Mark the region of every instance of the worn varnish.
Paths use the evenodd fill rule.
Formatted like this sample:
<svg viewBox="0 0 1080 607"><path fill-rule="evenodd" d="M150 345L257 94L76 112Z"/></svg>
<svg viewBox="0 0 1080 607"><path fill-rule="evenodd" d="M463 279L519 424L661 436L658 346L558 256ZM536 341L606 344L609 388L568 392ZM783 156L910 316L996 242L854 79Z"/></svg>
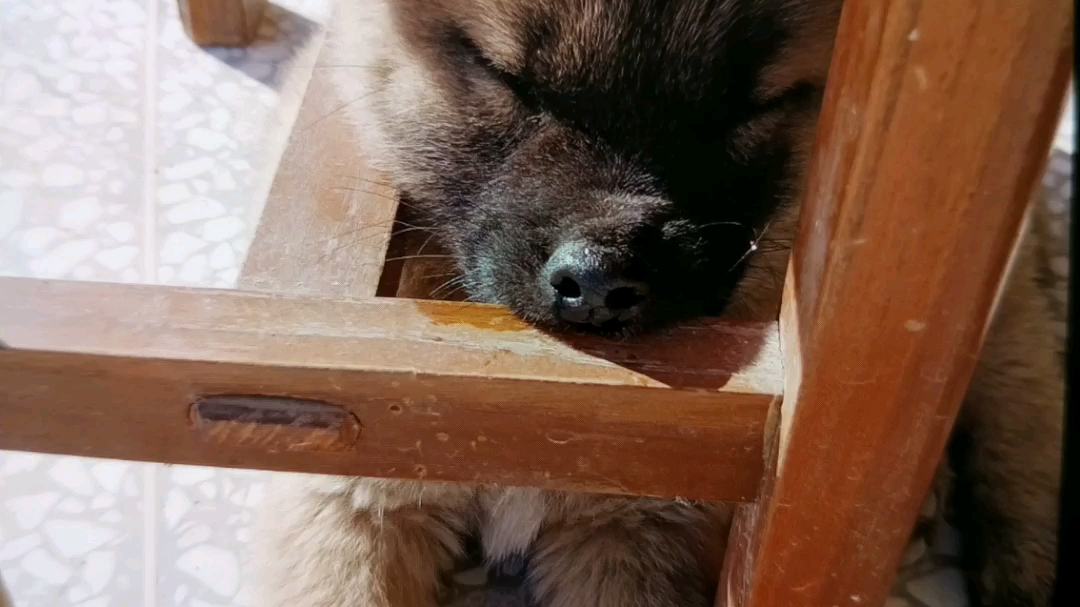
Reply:
<svg viewBox="0 0 1080 607"><path fill-rule="evenodd" d="M1063 0L983 1L847 0L843 12L788 280L782 321L787 377L780 435L766 437L770 455L760 503L740 507L718 603L732 607L881 606L938 462L968 382L1026 210L1044 166L1070 73L1072 53L1072 6Z"/></svg>
<svg viewBox="0 0 1080 607"><path fill-rule="evenodd" d="M268 0L178 0L180 17L186 31L195 43L204 46L238 46L251 43L256 37L260 23L268 4Z"/></svg>
<svg viewBox="0 0 1080 607"><path fill-rule="evenodd" d="M348 100L341 100L331 80L335 74L345 78L354 67L328 65L326 51L320 52L291 136L288 141L239 280L240 288L273 292L355 298L375 296L397 208L397 192L385 182L384 177L368 167L343 108ZM332 43L333 30L326 33L328 43Z"/></svg>
<svg viewBox="0 0 1080 607"><path fill-rule="evenodd" d="M658 360L656 348L685 339L679 329L637 344L631 339L606 352L602 341L592 344L590 354L521 324L505 331L506 312L496 306L377 298L357 302L231 291L0 278L0 335L11 348L0 352L0 448L204 465L478 482L596 491L745 501L753 498L763 467L761 443L768 411L779 391L778 348L773 325L702 325L681 330L717 350L694 353L694 360ZM214 396L258 396L309 400L345 408L361 427L352 449L342 450L343 437L328 448L289 449L273 443L243 442L233 420L193 418L192 403Z"/></svg>
<svg viewBox="0 0 1080 607"><path fill-rule="evenodd" d="M617 341L585 337L553 336L528 327L500 307L479 304L375 298L357 301L309 298L238 291L0 278L0 334L11 348L225 362L254 362L465 377L526 379L551 382L682 388L752 394L779 395L781 374L775 325L714 322L681 327L657 334ZM685 346L683 340L704 340L709 349Z"/></svg>

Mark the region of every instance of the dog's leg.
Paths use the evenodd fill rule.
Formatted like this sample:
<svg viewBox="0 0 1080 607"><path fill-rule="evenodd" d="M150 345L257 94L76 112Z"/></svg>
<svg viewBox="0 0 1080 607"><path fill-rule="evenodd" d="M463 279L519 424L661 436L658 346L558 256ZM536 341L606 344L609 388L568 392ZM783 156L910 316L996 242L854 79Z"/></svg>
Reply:
<svg viewBox="0 0 1080 607"><path fill-rule="evenodd" d="M1034 240L1030 237L1024 243L995 316L957 424L952 451L957 468L955 519L964 539L964 561L971 574L976 599L985 607L1043 607L1049 604L1054 579L1062 445L1064 389L1060 355L1046 299L1036 286Z"/></svg>
<svg viewBox="0 0 1080 607"><path fill-rule="evenodd" d="M550 495L547 519L537 538L528 573L530 589L539 607L710 607L713 603L723 545L730 522L730 510L725 506L682 503L648 499L609 498L579 495Z"/></svg>
<svg viewBox="0 0 1080 607"><path fill-rule="evenodd" d="M273 481L262 515L258 564L263 607L434 607L440 591L440 575L451 568L462 551L462 536L473 522L474 488L458 485L367 479L283 475Z"/></svg>

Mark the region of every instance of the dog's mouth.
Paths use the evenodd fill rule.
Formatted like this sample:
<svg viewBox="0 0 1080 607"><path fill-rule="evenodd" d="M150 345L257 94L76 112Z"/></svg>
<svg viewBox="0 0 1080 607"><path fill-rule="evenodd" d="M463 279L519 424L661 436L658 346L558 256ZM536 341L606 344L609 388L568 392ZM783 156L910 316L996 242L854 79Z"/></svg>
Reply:
<svg viewBox="0 0 1080 607"><path fill-rule="evenodd" d="M554 312L539 320L512 309L516 315L544 330L571 335L583 335L615 339L621 339L659 332L679 325L692 324L705 318L714 318L722 315L725 306L723 298L705 300L688 295L689 301L669 301L662 298L656 299L650 298L635 304L632 308L619 315L606 318L593 317L583 322L571 322Z"/></svg>
<svg viewBox="0 0 1080 607"><path fill-rule="evenodd" d="M641 322L627 321L613 318L603 322L575 323L561 322L554 325L555 331L581 335L588 335L612 338L626 337L646 331L646 325Z"/></svg>

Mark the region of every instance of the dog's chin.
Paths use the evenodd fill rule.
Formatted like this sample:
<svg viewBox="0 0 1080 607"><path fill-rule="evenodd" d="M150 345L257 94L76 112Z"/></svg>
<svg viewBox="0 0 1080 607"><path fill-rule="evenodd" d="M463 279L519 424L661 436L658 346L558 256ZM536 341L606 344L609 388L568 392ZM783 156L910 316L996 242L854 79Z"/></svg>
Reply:
<svg viewBox="0 0 1080 607"><path fill-rule="evenodd" d="M689 310L682 306L677 310L665 309L662 304L642 306L631 315L596 323L589 322L579 323L565 321L559 317L557 308L551 305L530 307L509 305L510 311L523 320L543 331L557 335L578 336L589 336L612 339L621 339L658 332L678 325L689 324L714 315L706 312L706 307Z"/></svg>
<svg viewBox="0 0 1080 607"><path fill-rule="evenodd" d="M549 302L527 301L509 295L497 293L487 289L469 289L468 301L503 306L520 319L532 326L542 331L554 334L577 335L588 335L612 338L619 338L648 332L657 327L659 323L648 308L642 309L630 317L614 318L602 323L575 323L560 319L558 308Z"/></svg>
<svg viewBox="0 0 1080 607"><path fill-rule="evenodd" d="M532 286L536 280L479 280L483 273L474 268L472 272L466 271L465 275L473 278L464 280L468 301L502 306L525 322L543 331L556 334L587 335L618 339L661 331L679 325L692 324L706 318L721 316L728 305L727 293L699 292L687 292L671 297L650 298L635 305L631 314L624 313L603 322L571 322L564 319L554 298L535 291Z"/></svg>
<svg viewBox="0 0 1080 607"><path fill-rule="evenodd" d="M572 323L559 320L552 316L551 321L545 329L557 334L586 335L615 339L630 337L636 335L649 332L658 328L651 323L647 316L635 316L626 320L612 319L602 323Z"/></svg>
<svg viewBox="0 0 1080 607"><path fill-rule="evenodd" d="M707 318L715 318L718 313L708 313L709 307L696 308L691 311L682 306L678 312L670 312L665 314L663 308L658 306L646 308L626 319L613 319L599 324L585 323L570 323L559 320L555 315L551 315L548 322L540 325L543 329L556 333L574 335L587 335L613 339L622 339L661 332L674 327L695 324Z"/></svg>

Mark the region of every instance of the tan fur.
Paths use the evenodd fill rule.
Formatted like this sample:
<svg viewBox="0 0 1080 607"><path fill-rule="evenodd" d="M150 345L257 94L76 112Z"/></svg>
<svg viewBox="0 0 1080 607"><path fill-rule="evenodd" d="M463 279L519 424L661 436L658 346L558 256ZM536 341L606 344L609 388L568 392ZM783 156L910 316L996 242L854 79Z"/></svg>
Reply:
<svg viewBox="0 0 1080 607"><path fill-rule="evenodd" d="M530 551L533 556L529 575L532 588L545 606L570 607L581 605L671 605L688 596L710 597L730 520L730 509L723 505L547 492L533 489L485 488L401 481L281 475L274 479L260 522L260 545L256 552L264 607L434 606L439 596L439 576L447 572L461 554L463 533L479 532L488 558L496 560Z"/></svg>
<svg viewBox="0 0 1080 607"><path fill-rule="evenodd" d="M662 607L710 605L731 512L726 506L635 498L561 494L531 489L476 487L403 481L282 475L274 481L261 522L259 561L263 607L427 607L437 604L441 577L461 554L464 534L479 533L487 558L497 560L528 552L531 557L528 580L542 607ZM998 530L983 530L992 549L982 568L983 598L991 605L1011 605L1013 596L1033 597L1033 605L1044 606L1053 568L1063 397L1062 375L1047 307L1035 283L1035 240L1029 239L1018 256L958 425L971 436L978 459L972 474L980 506L1009 523ZM341 3L332 44L339 64L360 66L368 76L339 79L342 103L380 92L367 103L346 105L376 163L393 172L399 144L378 118L417 105L431 129L457 118L438 103L437 85L420 60L395 40L384 0L347 0ZM728 308L730 316L774 319L798 208L782 208L759 237L761 245ZM764 79L766 89L779 90L802 78L823 79L833 30L811 18L800 26L803 41L784 52ZM502 0L464 20L472 35L483 42L495 60L513 66L520 34L513 24L525 19L526 3ZM813 119L787 126L800 132L799 156L804 160L813 131ZM426 195L429 185L400 172L398 185ZM762 137L777 125L766 122L750 126L747 137ZM836 2L825 1L817 17L835 19ZM588 29L591 21L582 17L577 26Z"/></svg>
<svg viewBox="0 0 1080 607"><path fill-rule="evenodd" d="M473 487L363 479L282 475L273 478L268 502L261 519L260 545L256 551L260 577L261 605L268 607L346 607L370 606L421 607L435 605L440 573L449 569L462 552L462 534L472 528L476 513Z"/></svg>

